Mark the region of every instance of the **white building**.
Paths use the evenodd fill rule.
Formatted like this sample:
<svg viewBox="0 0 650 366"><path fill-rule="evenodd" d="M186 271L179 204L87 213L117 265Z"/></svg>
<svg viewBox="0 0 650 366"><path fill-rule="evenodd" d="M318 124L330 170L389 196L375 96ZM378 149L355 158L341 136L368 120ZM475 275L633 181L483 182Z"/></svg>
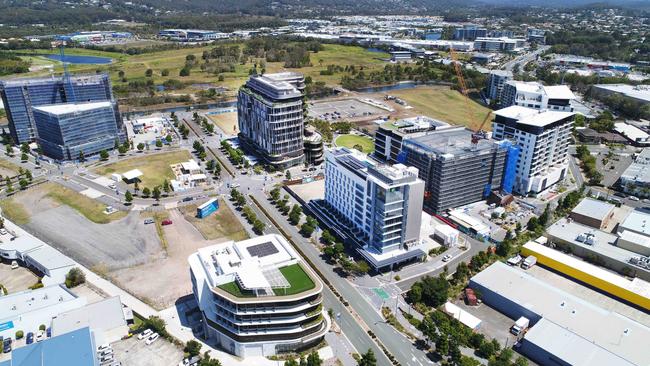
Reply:
<svg viewBox="0 0 650 366"><path fill-rule="evenodd" d="M495 101L500 102L502 98L502 94L504 86L507 81L512 80L513 76L512 72L505 70L494 70L490 72L488 81L487 92L488 97L491 101Z"/></svg>
<svg viewBox="0 0 650 366"><path fill-rule="evenodd" d="M570 102L576 98L567 85L545 86L538 82L524 82L511 80L504 83L500 103L503 108L504 107L515 105L542 110L545 109L572 112L573 108Z"/></svg>
<svg viewBox="0 0 650 366"><path fill-rule="evenodd" d="M650 197L650 148L644 148L636 157L633 163L629 165L620 177L620 183L624 192L638 196L646 197Z"/></svg>
<svg viewBox="0 0 650 366"><path fill-rule="evenodd" d="M270 356L282 352L304 349L319 343L330 328L330 321L322 304L322 282L302 260L287 241L279 235L271 234L237 242L232 241L203 248L189 257L193 292L203 316L203 336L238 357L257 356Z"/></svg>
<svg viewBox="0 0 650 366"><path fill-rule="evenodd" d="M350 229L361 246L359 251L373 268L378 269L389 268L396 264L422 257L425 253L420 248L420 230L424 193L424 181L418 178L418 169L400 164L391 166L379 164L360 152L344 148L327 152L325 172L327 178L325 184L325 201L339 221L342 220L349 224Z"/></svg>
<svg viewBox="0 0 650 366"><path fill-rule="evenodd" d="M477 37L474 42L474 49L478 51L503 52L510 52L515 51L521 49L525 46L525 39L517 39L505 37Z"/></svg>
<svg viewBox="0 0 650 366"><path fill-rule="evenodd" d="M565 178L568 167L568 151L574 112L540 111L519 106L511 106L495 112L496 117L493 123L493 138L497 140L509 139L519 146L520 150L516 171L514 191L524 195L530 193L539 193Z"/></svg>

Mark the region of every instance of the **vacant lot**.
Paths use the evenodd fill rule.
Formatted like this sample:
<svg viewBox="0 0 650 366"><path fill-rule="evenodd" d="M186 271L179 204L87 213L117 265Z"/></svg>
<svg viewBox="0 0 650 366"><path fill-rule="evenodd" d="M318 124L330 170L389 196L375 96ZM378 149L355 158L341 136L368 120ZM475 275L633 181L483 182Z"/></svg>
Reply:
<svg viewBox="0 0 650 366"><path fill-rule="evenodd" d="M205 239L210 240L224 238L237 241L248 238L248 235L238 219L223 200L219 199L219 208L216 212L205 218L201 219L196 217L196 213L197 205L188 205L178 209L183 213L184 218L194 226L202 234Z"/></svg>
<svg viewBox="0 0 650 366"><path fill-rule="evenodd" d="M465 101L463 95L457 91L444 87L421 86L416 88L390 91L390 94L400 98L404 100L418 112L424 115L457 125L461 125L476 129L484 119L491 111L487 108L473 101ZM482 129L486 130L490 130L491 126L489 120ZM469 113L467 107L469 102Z"/></svg>
<svg viewBox="0 0 650 366"><path fill-rule="evenodd" d="M228 112L224 113L207 115L207 117L221 129L225 134L234 135L239 133L237 112Z"/></svg>
<svg viewBox="0 0 650 366"><path fill-rule="evenodd" d="M147 186L151 189L156 186L162 185L165 179L170 180L175 178L170 165L188 160L192 157L189 152L185 150L178 151L144 155L138 157L126 159L95 168L94 172L100 175L107 176L114 173L121 174L133 169L139 169L143 174L141 179L140 190Z"/></svg>
<svg viewBox="0 0 650 366"><path fill-rule="evenodd" d="M56 202L66 205L77 211L91 221L98 224L105 224L122 218L126 216L128 212L122 211L115 212L109 215L104 213L106 205L102 204L97 201L83 195L65 187L52 183L48 183L43 186L43 189L47 190L47 196Z"/></svg>
<svg viewBox="0 0 650 366"><path fill-rule="evenodd" d="M3 159L0 158L0 175L3 176L14 176L18 174L19 166L7 160Z"/></svg>
<svg viewBox="0 0 650 366"><path fill-rule="evenodd" d="M350 134L346 135L339 136L335 141L336 146L352 148L356 145L360 145L363 149L361 151L367 154L374 152L374 142L371 138L364 136L355 135Z"/></svg>
<svg viewBox="0 0 650 366"><path fill-rule="evenodd" d="M23 225L29 222L30 216L28 212L22 204L18 202L13 198L7 198L0 201L0 207L2 211L3 216L7 218L11 221L18 225Z"/></svg>

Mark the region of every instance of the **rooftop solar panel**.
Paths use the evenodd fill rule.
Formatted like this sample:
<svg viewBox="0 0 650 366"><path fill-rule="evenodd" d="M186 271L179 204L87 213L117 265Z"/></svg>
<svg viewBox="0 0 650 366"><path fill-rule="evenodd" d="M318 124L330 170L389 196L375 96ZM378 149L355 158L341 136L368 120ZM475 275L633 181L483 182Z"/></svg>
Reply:
<svg viewBox="0 0 650 366"><path fill-rule="evenodd" d="M247 247L247 250L252 257L264 257L270 255L275 254L279 252L278 250L272 242L266 242L264 243L258 244Z"/></svg>

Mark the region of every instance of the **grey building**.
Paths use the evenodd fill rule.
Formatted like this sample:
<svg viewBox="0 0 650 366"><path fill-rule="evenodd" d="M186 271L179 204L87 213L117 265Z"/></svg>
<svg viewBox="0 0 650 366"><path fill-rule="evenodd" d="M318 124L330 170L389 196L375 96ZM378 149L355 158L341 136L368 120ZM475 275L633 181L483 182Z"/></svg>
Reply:
<svg viewBox="0 0 650 366"><path fill-rule="evenodd" d="M95 75L78 75L70 76L68 83L63 76L35 78L20 78L0 81L0 94L7 113L11 135L15 143L19 144L34 141L37 136L34 117L32 110L33 107L65 103L107 101L113 100L111 84L108 74L97 74ZM115 114L118 118L118 122L121 126L117 104L114 104Z"/></svg>
<svg viewBox="0 0 650 366"><path fill-rule="evenodd" d="M324 160L324 146L322 137L320 133L312 126L305 126L304 133L304 147L305 161L312 165L320 165Z"/></svg>
<svg viewBox="0 0 650 366"><path fill-rule="evenodd" d="M266 163L282 169L304 163L304 113L303 108L304 86L304 78L302 74L287 72L274 74L256 75L251 77L244 86L240 88L238 95L238 121L240 132L238 136L244 149L257 155Z"/></svg>
<svg viewBox="0 0 650 366"><path fill-rule="evenodd" d="M486 37L488 34L487 28L472 24L466 24L461 28L457 28L454 30L453 37L454 40L461 40L472 41L479 37Z"/></svg>
<svg viewBox="0 0 650 366"><path fill-rule="evenodd" d="M119 140L119 130L118 119L115 113L115 106L113 102L105 101L101 102L58 104L54 105L34 107L33 114L38 134L36 140L45 155L60 160L70 160L77 159L81 153L88 156L98 153L102 150L109 150L113 148L116 140Z"/></svg>
<svg viewBox="0 0 650 366"><path fill-rule="evenodd" d="M476 146L472 146L471 140L472 132L464 128L460 127L440 130L417 137L409 138L402 141L402 149L398 161L417 168L419 172L419 177L425 181L425 207L437 213L485 199L492 191L504 188L504 176L512 176L512 168L506 172L506 161L509 155L510 144L497 142L490 140L480 140ZM507 178L505 184L513 180ZM516 159L514 152L511 157Z"/></svg>
<svg viewBox="0 0 650 366"><path fill-rule="evenodd" d="M415 117L403 119L393 122L386 122L379 126L375 134L375 146L374 157L382 162L397 163L398 154L401 152L403 139L409 137L413 137L422 135L427 132L433 131L445 128L450 126L448 123L424 116Z"/></svg>
<svg viewBox="0 0 650 366"><path fill-rule="evenodd" d="M487 90L487 94L488 98L492 101L496 101L497 104L501 103L504 86L508 80L512 80L513 76L512 72L505 70L492 70L489 75Z"/></svg>

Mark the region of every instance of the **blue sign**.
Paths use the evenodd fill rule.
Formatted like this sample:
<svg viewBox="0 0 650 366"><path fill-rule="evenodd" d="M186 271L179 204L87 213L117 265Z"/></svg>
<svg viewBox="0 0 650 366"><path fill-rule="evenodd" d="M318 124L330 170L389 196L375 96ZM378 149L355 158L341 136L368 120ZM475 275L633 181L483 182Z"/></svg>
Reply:
<svg viewBox="0 0 650 366"><path fill-rule="evenodd" d="M13 321L7 321L9 322L0 323L0 331L5 331L14 328L14 326Z"/></svg>

